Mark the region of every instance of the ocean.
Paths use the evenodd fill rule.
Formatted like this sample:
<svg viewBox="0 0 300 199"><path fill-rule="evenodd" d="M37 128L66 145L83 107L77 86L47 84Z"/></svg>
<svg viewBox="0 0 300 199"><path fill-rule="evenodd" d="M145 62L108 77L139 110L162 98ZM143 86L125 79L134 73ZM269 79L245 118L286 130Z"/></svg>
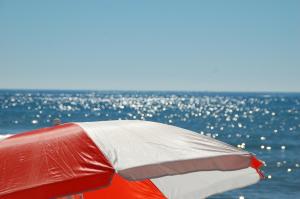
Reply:
<svg viewBox="0 0 300 199"><path fill-rule="evenodd" d="M260 159L264 161L266 165L263 169L266 179L257 184L241 189L231 191L210 197L212 199L246 198L273 199L300 198L300 93L243 93L191 92L154 92L114 91L88 91L22 90L0 90L0 136L18 133L52 125L53 119L60 118L63 122L112 120L125 119L135 119L159 122L173 125L195 131L244 149L253 153ZM199 183L205 183L205 179Z"/></svg>

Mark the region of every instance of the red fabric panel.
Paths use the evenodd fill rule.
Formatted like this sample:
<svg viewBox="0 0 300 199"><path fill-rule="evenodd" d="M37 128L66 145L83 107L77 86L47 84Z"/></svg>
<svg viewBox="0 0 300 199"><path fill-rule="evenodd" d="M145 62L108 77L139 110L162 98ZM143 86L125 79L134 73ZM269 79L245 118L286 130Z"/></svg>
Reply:
<svg viewBox="0 0 300 199"><path fill-rule="evenodd" d="M92 141L80 127L74 124L66 124L58 126L36 130L29 132L16 135L2 141L0 145L0 199L35 198L41 199L46 198L52 198L64 195L68 195L105 186L109 184L114 173L114 170L110 164Z"/></svg>
<svg viewBox="0 0 300 199"><path fill-rule="evenodd" d="M263 162L259 160L254 156L251 156L251 164L250 166L255 169L256 169L256 170L259 175L261 179L264 179L265 177L263 173L262 173L260 169L263 165Z"/></svg>
<svg viewBox="0 0 300 199"><path fill-rule="evenodd" d="M121 199L119 198L126 199L166 199L166 198L156 186L148 179L141 181L129 181L116 174L115 174L112 181L111 185L105 188L96 191L84 193L84 199Z"/></svg>

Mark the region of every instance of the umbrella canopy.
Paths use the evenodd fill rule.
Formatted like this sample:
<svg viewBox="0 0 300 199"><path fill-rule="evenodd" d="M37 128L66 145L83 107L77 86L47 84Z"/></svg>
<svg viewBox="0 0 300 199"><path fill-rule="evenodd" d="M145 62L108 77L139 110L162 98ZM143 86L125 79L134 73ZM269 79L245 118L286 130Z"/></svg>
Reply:
<svg viewBox="0 0 300 199"><path fill-rule="evenodd" d="M123 120L125 121L110 121L79 123L69 123L53 127L36 130L11 136L1 141L0 146L0 198L6 199L23 198L55 198L78 193L82 193L81 198L144 198L183 198L187 199L202 198L225 191L250 185L259 181L261 177L259 167L263 164L250 153L236 148L214 139L185 129L154 122Z"/></svg>

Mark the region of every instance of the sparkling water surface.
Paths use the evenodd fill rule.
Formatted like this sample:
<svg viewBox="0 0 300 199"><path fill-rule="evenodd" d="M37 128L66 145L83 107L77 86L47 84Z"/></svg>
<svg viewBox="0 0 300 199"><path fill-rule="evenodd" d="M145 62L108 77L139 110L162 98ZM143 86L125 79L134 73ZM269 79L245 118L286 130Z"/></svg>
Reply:
<svg viewBox="0 0 300 199"><path fill-rule="evenodd" d="M195 131L231 144L254 153L267 164L264 169L266 179L255 185L213 196L211 199L217 199L238 198L242 199L251 198L281 198L300 198L300 93L221 93L199 92L160 92L106 91L62 91L12 90L0 90L0 136L35 129L52 125L53 119L60 118L63 122L111 120L122 119L135 119L153 121L174 125ZM205 183L205 179L200 183Z"/></svg>

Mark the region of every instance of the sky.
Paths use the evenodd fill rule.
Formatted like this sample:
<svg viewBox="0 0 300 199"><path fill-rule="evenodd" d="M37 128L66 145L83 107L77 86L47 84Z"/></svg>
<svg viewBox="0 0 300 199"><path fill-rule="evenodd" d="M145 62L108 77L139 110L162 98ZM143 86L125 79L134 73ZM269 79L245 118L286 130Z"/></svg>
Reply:
<svg viewBox="0 0 300 199"><path fill-rule="evenodd" d="M107 90L174 90L197 91L267 91L300 92L300 1L296 0L253 0L249 1L229 0L162 1L158 0L145 1L141 0L131 1L94 1L58 0L44 1L0 0L0 88L45 89L84 89Z"/></svg>

